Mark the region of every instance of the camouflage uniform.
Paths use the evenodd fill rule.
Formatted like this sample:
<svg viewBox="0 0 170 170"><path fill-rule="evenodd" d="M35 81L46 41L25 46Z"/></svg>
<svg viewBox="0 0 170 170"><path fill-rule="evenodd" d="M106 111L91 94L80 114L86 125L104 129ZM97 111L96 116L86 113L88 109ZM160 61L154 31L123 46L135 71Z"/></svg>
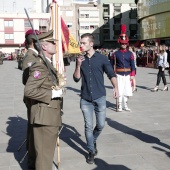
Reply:
<svg viewBox="0 0 170 170"><path fill-rule="evenodd" d="M2 65L3 64L4 56L2 52L0 54L0 65Z"/></svg>
<svg viewBox="0 0 170 170"><path fill-rule="evenodd" d="M18 54L17 59L18 65L18 69L22 70L22 61L24 57L24 55L25 54L22 53Z"/></svg>

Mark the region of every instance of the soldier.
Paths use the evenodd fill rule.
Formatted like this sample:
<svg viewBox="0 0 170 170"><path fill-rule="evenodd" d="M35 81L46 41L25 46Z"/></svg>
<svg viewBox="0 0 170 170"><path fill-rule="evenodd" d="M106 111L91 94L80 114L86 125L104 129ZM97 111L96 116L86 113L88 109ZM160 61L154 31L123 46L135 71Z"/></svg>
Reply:
<svg viewBox="0 0 170 170"><path fill-rule="evenodd" d="M4 56L2 52L0 50L0 65L2 65L3 64Z"/></svg>
<svg viewBox="0 0 170 170"><path fill-rule="evenodd" d="M21 50L20 48L18 51L17 59L18 65L18 69L22 70L22 61L25 55L24 50L24 49Z"/></svg>
<svg viewBox="0 0 170 170"><path fill-rule="evenodd" d="M127 51L127 47L129 40L126 34L126 25L122 25L121 30L122 28L122 32L120 35L118 39L118 43L120 44L120 49L113 53L111 60L112 66L113 64L114 69L117 74L118 86L119 91L118 106L118 111L122 113L122 109L126 111L131 111L131 109L129 109L127 103L129 95L130 96L132 96L132 92L131 81L129 81L134 79L135 72L135 68L134 59L133 53L128 50ZM123 108L122 105L122 100L123 102Z"/></svg>
<svg viewBox="0 0 170 170"><path fill-rule="evenodd" d="M38 55L38 49L36 49L34 48L35 38L36 40L33 30L29 29L25 34L25 45L27 49L27 51L22 61L22 68L23 72L22 79L23 84L25 85L28 79L29 75L29 70L30 66L38 60L39 60ZM34 168L35 166L35 150L34 146L33 131L32 127L30 123L30 115L32 102L31 99L28 98L24 96L24 102L27 108L27 116L28 120L27 131L27 140L26 147L28 151L28 163L27 163L29 168ZM37 30L35 30L35 32L37 35L41 33Z"/></svg>
<svg viewBox="0 0 170 170"><path fill-rule="evenodd" d="M36 159L35 170L52 170L52 166L57 137L58 137L58 130L62 123L61 118L61 101L62 89L58 88L58 90L52 89L52 86L54 86L53 79L58 83L58 79L56 69L52 66L51 61L52 57L56 52L56 41L53 37L53 31L51 31L38 35L43 52L46 58L46 62L39 54L39 62L37 62L30 67L30 75L25 86L24 93L25 96L33 100L33 104L31 108L31 124L33 124L34 141L35 145L36 155ZM50 68L48 70L47 63Z"/></svg>

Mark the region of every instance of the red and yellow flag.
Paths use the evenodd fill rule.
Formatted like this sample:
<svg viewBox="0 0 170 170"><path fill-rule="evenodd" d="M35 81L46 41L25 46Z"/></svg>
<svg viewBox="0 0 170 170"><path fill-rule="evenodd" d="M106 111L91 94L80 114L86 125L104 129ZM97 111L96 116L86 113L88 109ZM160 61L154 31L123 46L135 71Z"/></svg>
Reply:
<svg viewBox="0 0 170 170"><path fill-rule="evenodd" d="M80 53L80 47L78 43L70 32L67 26L61 16L61 29L62 45L63 53L66 54L76 54Z"/></svg>

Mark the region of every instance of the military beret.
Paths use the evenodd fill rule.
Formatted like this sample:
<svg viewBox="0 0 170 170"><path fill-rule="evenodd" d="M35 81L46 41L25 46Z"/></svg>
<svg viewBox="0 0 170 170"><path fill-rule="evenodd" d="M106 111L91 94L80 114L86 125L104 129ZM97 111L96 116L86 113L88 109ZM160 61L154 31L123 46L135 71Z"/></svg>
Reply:
<svg viewBox="0 0 170 170"><path fill-rule="evenodd" d="M30 29L25 33L25 38L29 35L34 35L34 31L35 31L36 35L42 34L41 33L41 32L37 30L32 31L34 30Z"/></svg>
<svg viewBox="0 0 170 170"><path fill-rule="evenodd" d="M57 41L57 40L53 38L53 32L55 31L51 30L50 31L43 33L42 33L38 35L37 36L40 42L48 41L46 42L50 41L48 42L56 41Z"/></svg>

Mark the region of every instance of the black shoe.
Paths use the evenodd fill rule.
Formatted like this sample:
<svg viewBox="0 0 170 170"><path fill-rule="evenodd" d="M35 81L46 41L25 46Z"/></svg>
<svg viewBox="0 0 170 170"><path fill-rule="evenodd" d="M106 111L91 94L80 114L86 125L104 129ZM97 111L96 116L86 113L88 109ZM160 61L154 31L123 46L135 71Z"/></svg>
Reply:
<svg viewBox="0 0 170 170"><path fill-rule="evenodd" d="M98 154L97 145L98 144L94 143L95 155L96 156Z"/></svg>
<svg viewBox="0 0 170 170"><path fill-rule="evenodd" d="M91 152L90 151L86 160L88 164L93 164L94 162L94 156L96 155Z"/></svg>

